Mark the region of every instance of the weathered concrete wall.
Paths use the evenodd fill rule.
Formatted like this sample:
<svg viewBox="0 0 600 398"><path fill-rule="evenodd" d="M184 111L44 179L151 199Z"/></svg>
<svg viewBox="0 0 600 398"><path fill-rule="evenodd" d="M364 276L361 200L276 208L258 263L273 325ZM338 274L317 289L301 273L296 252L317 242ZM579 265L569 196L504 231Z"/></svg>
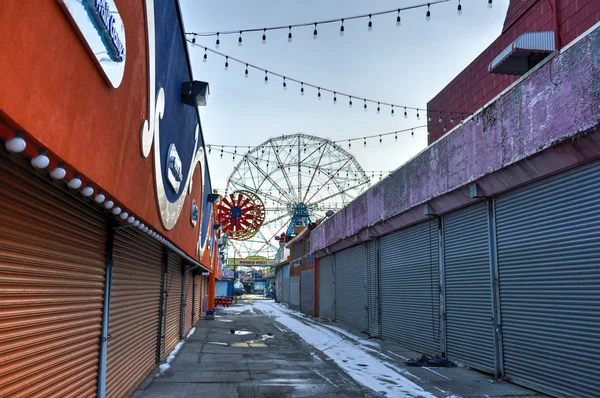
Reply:
<svg viewBox="0 0 600 398"><path fill-rule="evenodd" d="M337 213L312 232L312 252L321 252L326 248L335 251L371 236L378 236L418 221L424 217L421 205L428 202L438 214L461 206L472 201L468 194L468 184L474 181L481 182L487 197L540 177L600 156L596 134L586 148L570 151L562 146L562 151L572 152L565 158L569 163L557 165L557 154L545 157L546 161L535 160L529 165L520 163L538 156L561 143L579 136L584 132L591 132L600 122L600 27L559 54L520 81L512 88L470 120L461 125Z"/></svg>

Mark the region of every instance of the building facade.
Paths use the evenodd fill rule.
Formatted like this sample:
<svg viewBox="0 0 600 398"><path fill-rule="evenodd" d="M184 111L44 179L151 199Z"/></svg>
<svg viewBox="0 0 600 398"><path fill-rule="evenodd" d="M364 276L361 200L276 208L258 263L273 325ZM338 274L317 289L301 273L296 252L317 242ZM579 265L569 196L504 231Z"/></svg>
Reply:
<svg viewBox="0 0 600 398"><path fill-rule="evenodd" d="M600 20L600 3L596 0L511 0L501 34L487 49L474 60L428 103L427 108L447 112L441 114L429 111L428 124L428 143L431 144L460 123L461 117L474 113L487 104L517 80L522 72L514 70L509 73L490 73L490 65L501 52L524 41L540 42L539 32L548 32L554 49L560 49L572 42ZM535 56L536 52L532 50L528 55ZM537 33L538 37L533 36L526 33Z"/></svg>
<svg viewBox="0 0 600 398"><path fill-rule="evenodd" d="M0 68L0 186L0 341L0 396L127 396L197 323L206 307L218 262L212 206L207 195L211 189L198 110L182 101L182 86L193 81L178 2L170 0L103 1L89 2L62 0L0 3L0 33L4 39Z"/></svg>
<svg viewBox="0 0 600 398"><path fill-rule="evenodd" d="M600 335L600 269L598 258L600 235L600 85L600 22L557 51L552 52L488 104L315 229L311 235L312 252L318 259L318 293L319 315L338 321L356 330L399 343L411 351L446 356L456 362L557 397L591 397L600 392L600 367L593 361Z"/></svg>

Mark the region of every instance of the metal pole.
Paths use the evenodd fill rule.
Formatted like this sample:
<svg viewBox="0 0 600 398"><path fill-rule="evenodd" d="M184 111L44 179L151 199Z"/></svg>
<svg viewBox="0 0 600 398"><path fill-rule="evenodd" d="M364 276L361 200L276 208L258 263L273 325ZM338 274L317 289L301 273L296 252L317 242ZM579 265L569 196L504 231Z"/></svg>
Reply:
<svg viewBox="0 0 600 398"><path fill-rule="evenodd" d="M166 298L168 294L166 290L166 282L168 271L168 260L169 252L166 248L163 252L163 264L161 286L161 291L159 309L159 315L157 343L156 356L156 363L159 363L161 359L162 344L165 337L165 332L163 329L165 325L164 322L164 314L167 312L165 307L167 302Z"/></svg>
<svg viewBox="0 0 600 398"><path fill-rule="evenodd" d="M107 233L106 250L105 254L106 270L105 286L103 302L103 313L101 331L101 337L99 353L99 362L97 394L97 398L104 398L106 393L107 359L108 339L111 337L108 331L109 325L110 302L112 281L113 255L115 233L119 228L114 225L111 219L108 224Z"/></svg>
<svg viewBox="0 0 600 398"><path fill-rule="evenodd" d="M488 229L489 235L489 252L490 274L490 278L492 297L492 321L494 333L495 369L496 377L501 378L504 376L502 340L502 333L499 284L499 275L498 268L496 224L495 199L491 197L488 201L488 215L489 225Z"/></svg>

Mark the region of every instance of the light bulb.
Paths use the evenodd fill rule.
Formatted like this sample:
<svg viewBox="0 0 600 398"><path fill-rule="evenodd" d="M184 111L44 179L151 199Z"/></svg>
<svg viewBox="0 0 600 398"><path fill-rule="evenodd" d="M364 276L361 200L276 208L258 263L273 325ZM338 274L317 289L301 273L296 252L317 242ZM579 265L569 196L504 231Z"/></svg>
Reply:
<svg viewBox="0 0 600 398"><path fill-rule="evenodd" d="M351 97L349 97L349 106L351 109L353 105Z"/></svg>
<svg viewBox="0 0 600 398"><path fill-rule="evenodd" d="M70 188L75 189L81 188L82 182L78 177L75 177L71 179L68 184Z"/></svg>
<svg viewBox="0 0 600 398"><path fill-rule="evenodd" d="M462 6L459 2L457 10L457 15L460 15L458 16L462 15Z"/></svg>
<svg viewBox="0 0 600 398"><path fill-rule="evenodd" d="M315 28L313 32L313 38L315 41L318 37L317 27L317 23L313 24L315 25Z"/></svg>
<svg viewBox="0 0 600 398"><path fill-rule="evenodd" d="M492 8L492 0L488 0L487 8L488 6L488 8Z"/></svg>
<svg viewBox="0 0 600 398"><path fill-rule="evenodd" d="M24 139L20 136L17 136L7 141L6 140L5 146L8 151L15 153L19 153L24 151L26 147L26 143Z"/></svg>
<svg viewBox="0 0 600 398"><path fill-rule="evenodd" d="M238 46L240 46L241 48L242 44L242 38L240 33L240 37L238 39Z"/></svg>
<svg viewBox="0 0 600 398"><path fill-rule="evenodd" d="M113 208L112 213L115 215L119 215L121 212L121 208L117 206L118 207Z"/></svg>
<svg viewBox="0 0 600 398"><path fill-rule="evenodd" d="M373 25L371 19L371 15L369 15L368 30L370 32L372 32L373 28Z"/></svg>
<svg viewBox="0 0 600 398"><path fill-rule="evenodd" d="M101 193L100 193L95 196L95 202L99 204L105 201L105 195Z"/></svg>
<svg viewBox="0 0 600 398"><path fill-rule="evenodd" d="M203 58L203 62L206 63L207 61L207 54L205 51Z"/></svg>
<svg viewBox="0 0 600 398"><path fill-rule="evenodd" d="M291 25L289 29L290 29L290 30L288 34L288 43L291 43L292 42L292 38Z"/></svg>
<svg viewBox="0 0 600 398"><path fill-rule="evenodd" d="M43 169L49 166L49 158L47 157L45 153L41 153L35 157L31 159L31 164L35 167L39 169Z"/></svg>
<svg viewBox="0 0 600 398"><path fill-rule="evenodd" d="M120 218L123 220L127 219L129 215L127 212L123 212L120 214Z"/></svg>
<svg viewBox="0 0 600 398"><path fill-rule="evenodd" d="M55 180L60 180L64 178L66 174L66 170L62 167L60 166L52 170L51 174L52 178L57 179Z"/></svg>
<svg viewBox="0 0 600 398"><path fill-rule="evenodd" d="M344 25L341 25L340 30L340 36L344 36L344 29L345 31Z"/></svg>
<svg viewBox="0 0 600 398"><path fill-rule="evenodd" d="M398 10L398 15L396 21L396 26L399 27L401 26L401 23L400 10Z"/></svg>
<svg viewBox="0 0 600 398"><path fill-rule="evenodd" d="M246 64L245 75L246 78L248 78L248 73L249 75L248 68L248 64Z"/></svg>
<svg viewBox="0 0 600 398"><path fill-rule="evenodd" d="M82 190L82 194L86 197L90 197L94 193L94 189L91 187L87 186Z"/></svg>
<svg viewBox="0 0 600 398"><path fill-rule="evenodd" d="M114 202L110 200L106 200L108 201L104 202L104 206L106 209L110 209L114 206Z"/></svg>
<svg viewBox="0 0 600 398"><path fill-rule="evenodd" d="M262 44L266 44L266 29L263 29L262 42Z"/></svg>

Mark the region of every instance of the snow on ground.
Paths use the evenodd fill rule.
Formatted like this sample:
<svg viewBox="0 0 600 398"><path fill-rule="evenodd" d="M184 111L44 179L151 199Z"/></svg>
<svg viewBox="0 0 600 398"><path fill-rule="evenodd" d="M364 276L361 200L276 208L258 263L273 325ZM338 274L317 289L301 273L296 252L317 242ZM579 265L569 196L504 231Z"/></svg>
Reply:
<svg viewBox="0 0 600 398"><path fill-rule="evenodd" d="M186 339L187 339L193 335L195 333L196 329L194 326L189 332L186 337Z"/></svg>
<svg viewBox="0 0 600 398"><path fill-rule="evenodd" d="M184 344L184 341L180 341L175 347L169 354L165 362L165 363L159 365L159 371L160 372L155 375L158 376L168 370L171 366L170 364L174 359L177 353L180 351Z"/></svg>
<svg viewBox="0 0 600 398"><path fill-rule="evenodd" d="M243 305L237 305L229 307L222 307L223 312L230 313L242 313L246 311L248 311L253 314L254 314L254 309L252 305L250 304L247 304Z"/></svg>
<svg viewBox="0 0 600 398"><path fill-rule="evenodd" d="M395 370L386 365L382 360L371 354L372 350L362 344L357 344L361 338L339 328L325 326L309 320L301 321L295 316L295 312L271 301L262 302L258 301L253 304L259 310L274 317L276 321L296 333L305 341L312 346L321 351L331 359L357 382L375 391L381 392L391 397L418 398L436 398L431 393L427 392Z"/></svg>

